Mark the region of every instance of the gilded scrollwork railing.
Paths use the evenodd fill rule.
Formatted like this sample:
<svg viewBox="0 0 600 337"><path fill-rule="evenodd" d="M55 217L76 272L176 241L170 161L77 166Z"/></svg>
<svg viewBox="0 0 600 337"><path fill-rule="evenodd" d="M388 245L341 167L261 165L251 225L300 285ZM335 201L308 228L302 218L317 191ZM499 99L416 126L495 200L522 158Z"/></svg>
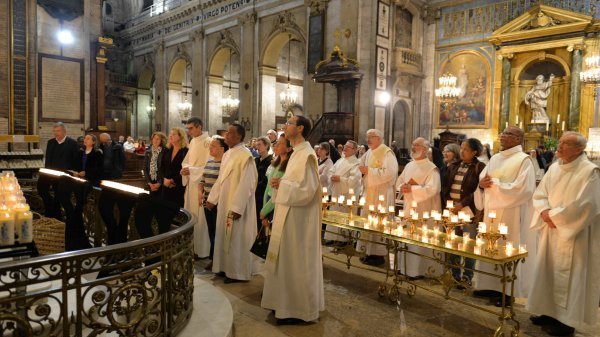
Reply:
<svg viewBox="0 0 600 337"><path fill-rule="evenodd" d="M349 268L356 267L385 273L385 280L379 285L378 292L379 296L387 298L391 303L399 303L401 294L405 293L409 296L415 296L418 288L422 290L479 310L498 316L499 325L494 332L494 337L503 337L508 335L515 337L519 335L520 324L516 317L513 307L509 305L503 306L498 309L479 305L474 302L466 301L463 296L455 296L459 292L465 293L471 290L471 283L467 280L455 280L452 274L452 268L468 269L476 273L496 278L501 286L502 292L512 297L517 277L517 267L527 257L527 252L521 252L508 256L501 252L497 255L481 254L475 254L473 245L458 250L456 242L448 246L445 241L435 242L423 242L414 235L399 236L377 229L364 229L361 224L368 220L355 216L353 218L353 225L349 224L348 215L343 213L328 211L323 218L323 223L341 229L336 234L342 237L346 243L333 248L333 254L338 255L346 255L345 261L330 257L325 255L324 257L343 263ZM394 256L393 261L386 261L385 269L369 268L352 262L352 257L364 255L364 252L358 252L353 248L359 239L363 241L386 246L389 256ZM408 255L413 255L433 262L442 269L437 271L433 266L429 269L426 276L430 282L417 282L406 274ZM494 264L494 273L476 268L466 268L463 262L454 261L448 257L454 255ZM378 234L384 238L384 242L362 239L360 234ZM415 251L413 247L421 247L428 248L430 253L422 254ZM505 301L506 297L500 300Z"/></svg>
<svg viewBox="0 0 600 337"><path fill-rule="evenodd" d="M122 336L174 336L187 324L192 312L193 280L194 263L192 242L194 219L187 211L182 210L175 219L173 229L166 233L142 240L135 240L121 244L27 259L0 263L0 336L94 336L105 333ZM95 222L93 215L87 223L87 229L91 231Z"/></svg>

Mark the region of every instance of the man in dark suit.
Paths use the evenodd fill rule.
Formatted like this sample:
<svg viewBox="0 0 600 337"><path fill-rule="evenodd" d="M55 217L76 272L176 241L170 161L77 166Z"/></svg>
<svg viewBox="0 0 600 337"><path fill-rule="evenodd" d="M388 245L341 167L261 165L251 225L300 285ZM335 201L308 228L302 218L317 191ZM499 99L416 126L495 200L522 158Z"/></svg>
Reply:
<svg viewBox="0 0 600 337"><path fill-rule="evenodd" d="M73 139L67 136L66 128L62 122L56 122L53 129L54 138L50 139L47 144L45 158L45 168L63 171L72 170L75 168L75 159L79 149L77 142ZM56 191L56 182L52 182L47 176L40 175L37 186L39 195L43 200L45 208L45 216L62 220L60 205L53 195L50 194L50 190Z"/></svg>
<svg viewBox="0 0 600 337"><path fill-rule="evenodd" d="M101 148L104 154L103 174L104 174L103 178L108 180L121 179L123 172L125 159L123 146L111 139L110 135L106 133L102 133L100 136Z"/></svg>

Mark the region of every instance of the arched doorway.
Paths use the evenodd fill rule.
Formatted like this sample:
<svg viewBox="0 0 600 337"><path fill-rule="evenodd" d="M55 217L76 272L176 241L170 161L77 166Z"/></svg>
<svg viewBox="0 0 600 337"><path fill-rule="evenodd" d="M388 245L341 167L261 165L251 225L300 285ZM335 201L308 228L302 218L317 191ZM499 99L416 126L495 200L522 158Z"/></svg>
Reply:
<svg viewBox="0 0 600 337"><path fill-rule="evenodd" d="M168 96L167 119L166 117L167 124L164 128L164 132L168 132L170 128L182 126L182 121L186 120L188 116L186 116L179 105L186 102L191 104L192 80L192 74L191 63L182 58L178 58L173 64L169 73L167 90Z"/></svg>
<svg viewBox="0 0 600 337"><path fill-rule="evenodd" d="M305 39L296 32L280 32L270 39L262 55L262 61L259 70L260 92L259 121L260 125L259 132L264 135L268 129L277 128L279 123L286 120L286 112L281 102L281 94L286 91L289 82L289 88L296 96L296 104L303 105L304 93L304 84L306 64L306 60Z"/></svg>
<svg viewBox="0 0 600 337"><path fill-rule="evenodd" d="M230 47L224 47L216 50L209 67L208 90L208 124L207 128L214 133L220 130L225 130L228 124L234 121L239 121L239 101L237 107L224 104L225 99L239 100L240 59L238 51Z"/></svg>
<svg viewBox="0 0 600 337"><path fill-rule="evenodd" d="M408 123L410 115L410 110L409 106L406 101L402 100L398 100L395 104L393 108L392 119L392 141L396 141L400 148L408 148L411 141L411 136Z"/></svg>
<svg viewBox="0 0 600 337"><path fill-rule="evenodd" d="M139 75L138 77L137 100L136 112L135 115L132 136L135 138L140 138L149 139L154 128L153 126L154 114L152 106L154 106L154 82L155 82L153 69L150 67L145 67Z"/></svg>

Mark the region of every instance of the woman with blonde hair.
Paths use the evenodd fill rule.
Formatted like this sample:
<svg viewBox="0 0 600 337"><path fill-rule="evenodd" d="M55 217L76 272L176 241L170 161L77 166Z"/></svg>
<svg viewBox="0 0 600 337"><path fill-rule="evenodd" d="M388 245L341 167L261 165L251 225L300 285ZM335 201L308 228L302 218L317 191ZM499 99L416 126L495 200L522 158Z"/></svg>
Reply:
<svg viewBox="0 0 600 337"><path fill-rule="evenodd" d="M184 201L185 187L182 183L182 177L180 173L182 166L182 162L186 155L188 150L187 146L188 144L186 133L183 128L177 127L171 129L168 139L168 145L163 155L162 162L162 198L178 204L180 207L184 207Z"/></svg>

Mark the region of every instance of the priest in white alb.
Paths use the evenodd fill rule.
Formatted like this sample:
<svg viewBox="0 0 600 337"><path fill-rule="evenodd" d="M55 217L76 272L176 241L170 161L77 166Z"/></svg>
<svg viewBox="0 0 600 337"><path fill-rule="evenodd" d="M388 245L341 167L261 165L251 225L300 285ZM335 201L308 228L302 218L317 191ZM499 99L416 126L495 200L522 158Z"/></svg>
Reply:
<svg viewBox="0 0 600 337"><path fill-rule="evenodd" d="M321 200L322 192L318 172L317 157L311 145L305 139L311 131L311 123L306 117L297 115L290 118L284 127L284 133L291 143L294 151L290 158L284 175L280 178L271 178L271 186L275 191L273 197L275 204L271 238L265 264L265 279L261 307L273 310L278 324L300 324L318 319L320 311L325 310L321 240Z"/></svg>
<svg viewBox="0 0 600 337"><path fill-rule="evenodd" d="M558 161L551 165L534 194L533 199L534 213L530 228L540 235L537 255L533 259L533 277L527 304L527 310L538 315L530 317L531 321L553 336L563 336L572 335L576 329L592 332L598 318L600 295L600 168L589 160L585 154L586 140L580 133L566 132L560 139L556 153Z"/></svg>
<svg viewBox="0 0 600 337"><path fill-rule="evenodd" d="M207 132L203 132L203 123L201 119L197 117L190 117L186 123L186 127L188 134L192 139L189 145L189 149L182 163L182 168L181 172L182 178L182 183L186 188L184 198L184 208L196 217L197 221L194 227L194 252L199 258L207 257L210 252L210 241L203 208L200 202L204 197L200 195L201 191L198 187L203 174L205 165L208 160L209 154L209 147L212 140L209 136Z"/></svg>
<svg viewBox="0 0 600 337"><path fill-rule="evenodd" d="M388 211L390 207L394 208L395 202L395 188L394 184L398 175L398 163L395 155L391 149L383 143L383 133L375 129L369 129L366 134L369 149L360 159L359 169L363 176L363 195L365 198L365 205L362 210L362 213L365 218L372 206L376 210L381 207ZM366 255L360 259L364 263L370 265L381 265L385 263L385 255L387 254L386 241L381 235L363 233L361 237L374 242L370 242L359 240L357 243L357 251Z"/></svg>
<svg viewBox="0 0 600 337"><path fill-rule="evenodd" d="M244 145L245 128L239 124L234 123L229 125L224 137L229 149L223 156L219 175L208 196L205 207L211 209L216 205L218 206L214 246L214 254L212 271L216 273L224 273L226 277L224 283L247 281L252 277L253 256L250 250L257 234L255 196L258 175L252 154Z"/></svg>
<svg viewBox="0 0 600 337"><path fill-rule="evenodd" d="M419 219L422 219L426 212L429 216L432 211L440 211L441 205L440 195L441 187L440 173L435 164L428 159L428 153L430 145L426 139L419 137L413 141L411 149L411 156L413 160L406 165L403 171L396 181L396 189L400 191L404 198L404 206L403 210L406 216L410 218L413 212L418 214ZM405 258L399 254L398 258L400 262L401 271L410 277L422 277L434 270L429 267L435 267L436 263L408 252L406 252L406 265L404 265ZM408 251L433 257L432 250L415 246L410 246ZM438 267L437 272L441 272Z"/></svg>
<svg viewBox="0 0 600 337"><path fill-rule="evenodd" d="M536 236L529 228L532 212L532 198L536 183L535 173L531 157L523 151L522 145L524 137L523 131L516 126L508 126L500 135L501 151L493 156L480 175L479 188L474 192L475 205L479 210L485 209L483 221L490 225L490 215L495 216L494 223L497 227L500 223L505 223L508 228L507 242L511 242L516 247L526 245L529 255L524 265L519 263L513 296L520 297L527 297L532 272L531 261L535 258L536 246ZM478 297L490 297L499 308L503 305L500 279L482 274L476 273L474 279L474 295ZM477 268L490 273L499 274L492 264L478 261ZM504 294L504 306L510 306L513 300L508 294Z"/></svg>
<svg viewBox="0 0 600 337"><path fill-rule="evenodd" d="M331 197L337 199L338 203L331 206L331 210L343 212L345 213L349 211L346 200L350 200L354 205L358 205L361 188L361 183L362 177L360 171L358 170L359 160L356 156L358 149L358 144L352 140L348 140L343 148L343 157L336 162L330 170L328 175L330 192ZM348 241L341 235L335 234L340 232L340 228L328 225L324 235L325 245L336 242L343 242ZM339 201L340 196L343 196L342 202ZM353 212L356 212L356 208L354 208Z"/></svg>

